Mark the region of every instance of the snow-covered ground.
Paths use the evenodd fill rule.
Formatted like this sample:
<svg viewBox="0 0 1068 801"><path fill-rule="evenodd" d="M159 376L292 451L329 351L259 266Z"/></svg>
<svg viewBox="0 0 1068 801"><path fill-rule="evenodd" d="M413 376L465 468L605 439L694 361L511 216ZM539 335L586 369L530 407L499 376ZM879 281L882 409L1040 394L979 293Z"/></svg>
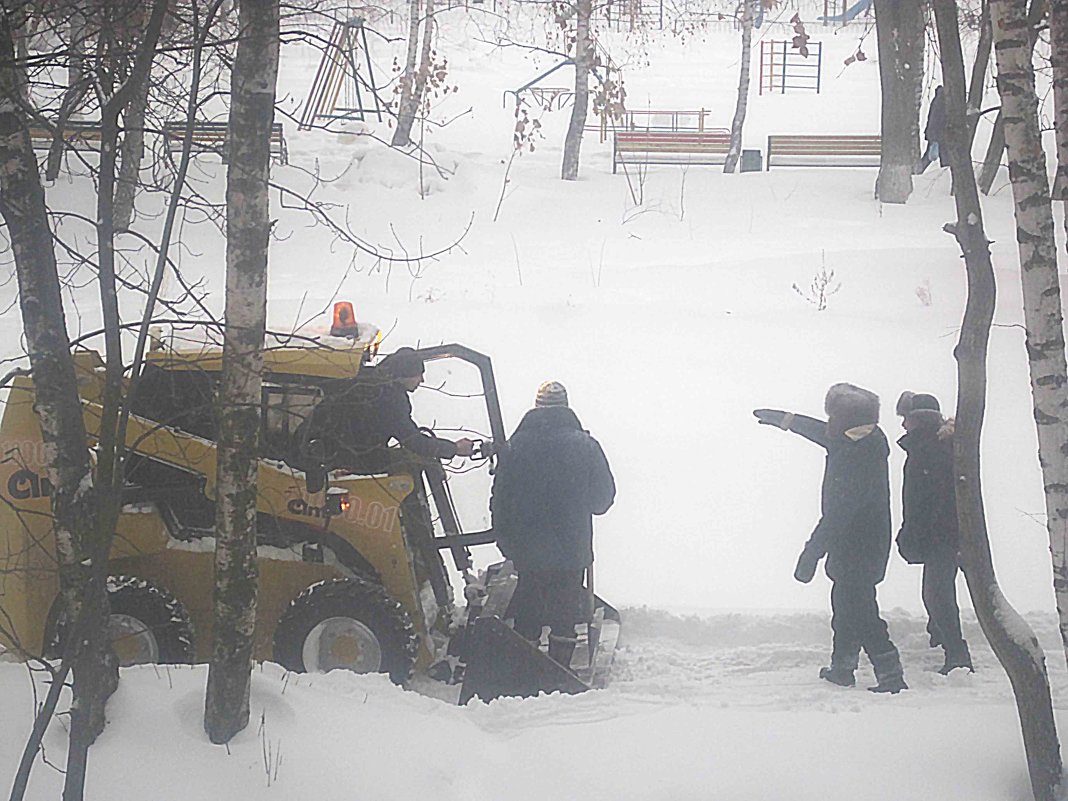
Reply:
<svg viewBox="0 0 1068 801"><path fill-rule="evenodd" d="M825 657L828 632L823 614L739 614L687 619L637 608L627 614L627 637L611 688L578 696L545 696L456 706L393 686L384 676L335 673L312 676L287 674L271 663L254 672L251 725L225 748L208 745L201 729L206 668L128 668L109 707L110 726L91 753L89 799L157 799L161 801L283 799L406 801L413 799L520 801L585 798L595 801L682 801L724 798L736 801L832 801L861 798L883 801L1025 801L1030 795L1017 720L1008 684L974 625L965 627L976 656L976 674L937 675L938 655L926 648L922 621L894 615L889 622L903 652L912 689L894 698L834 687L816 679L815 669ZM0 664L0 696L5 699L5 726L0 727L0 762L12 773L32 710L26 669ZM37 765L31 800L57 798L63 779L53 767ZM58 724L47 738L45 754L51 764L62 764L66 738ZM1068 691L1063 664L1054 664L1056 694ZM1049 619L1039 632L1051 644L1057 635ZM860 683L872 681L870 671L860 670Z"/></svg>
<svg viewBox="0 0 1068 801"><path fill-rule="evenodd" d="M415 272L358 255L300 213L280 206L271 262L269 320L275 330L323 330L323 310L336 298L352 299L359 317L388 331L385 348L457 341L492 355L507 425L513 428L545 378L562 380L581 419L605 447L620 486L617 504L597 525L598 591L624 611L624 645L611 687L579 697L546 697L453 707L426 693L404 692L378 676L286 676L273 664L256 671L252 726L225 749L208 745L201 731L204 668L130 669L110 709L111 724L92 754L88 797L176 799L593 799L834 799L1016 801L1030 794L1010 687L973 622L968 628L978 672L938 676L939 654L926 648L917 570L894 556L880 595L912 689L894 698L832 687L815 678L829 651L826 580L802 586L791 579L795 557L817 519L821 452L797 438L757 426L749 411L765 405L819 415L827 385L847 379L883 397L883 426L892 438L900 431L892 406L901 389L934 392L952 409L955 384L953 349L964 303L964 273L955 243L940 227L955 216L946 172L930 169L905 208L873 201L874 169L785 169L728 176L710 167L651 167L643 179L611 174L611 145L587 134L578 183L557 180L566 111L541 115L546 139L514 161L498 222L494 222L514 122L500 96L550 67L552 60L476 41L495 38L495 18L457 9L443 14L441 51L458 88L434 112L450 125L426 128L427 147L452 174L445 179L419 165L355 133L287 130L292 166L275 169L276 181L310 189L313 171L326 178L316 197L340 205L354 233L397 252L430 252L463 239ZM995 564L1008 599L1028 613L1048 651L1059 715L1067 681L1052 612L1051 578L1023 342L1011 196L1002 175L984 208L999 281L984 448L984 483ZM711 108L713 125L727 126L733 113L739 43L728 25L685 36L604 34L602 41L624 67L630 108ZM862 43L869 60L841 67L865 31L859 25L840 31L810 23L808 32L825 44L822 92L757 96L750 99L745 147L762 149L769 133L878 131L878 80L873 33ZM471 375L435 367L415 399L417 418L441 428L479 427ZM25 667L0 663L0 785L12 775L30 720L33 697ZM181 269L210 290L209 307L222 309L223 241L210 225L182 225ZM291 45L283 52L282 107L298 113L318 61L315 52ZM469 530L486 525L488 476L482 468L453 477L457 504ZM822 266L833 271L840 287L821 313L801 295ZM50 190L52 203L87 209L90 188L85 178L62 179ZM30 799L55 798L62 779L52 766L37 764ZM195 171L203 192L222 198L224 169L205 157ZM81 332L97 327L93 295L81 291L69 325ZM48 735L48 763L63 764L63 726ZM0 336L17 342L18 316L10 310L0 320ZM386 74L391 54L375 44L379 73ZM783 39L789 28L767 24L759 35ZM892 455L896 507L902 454Z"/></svg>

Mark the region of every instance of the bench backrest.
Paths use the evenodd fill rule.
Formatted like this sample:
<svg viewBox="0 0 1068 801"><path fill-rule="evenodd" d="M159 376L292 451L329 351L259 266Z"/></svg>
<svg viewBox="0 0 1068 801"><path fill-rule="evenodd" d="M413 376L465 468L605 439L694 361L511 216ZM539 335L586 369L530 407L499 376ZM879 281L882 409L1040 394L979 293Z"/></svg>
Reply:
<svg viewBox="0 0 1068 801"><path fill-rule="evenodd" d="M655 150L681 152L698 151L725 151L730 148L730 133L714 132L680 131L616 131L615 136L615 146L618 151L638 151Z"/></svg>
<svg viewBox="0 0 1068 801"><path fill-rule="evenodd" d="M196 121L193 127L193 141L198 142L225 140L228 130L228 122ZM184 137L186 125L185 121L177 121L164 123L163 134L169 140L180 139ZM283 124L275 121L272 125L271 137L272 141L280 141L283 137Z"/></svg>
<svg viewBox="0 0 1068 801"><path fill-rule="evenodd" d="M768 151L769 155L879 155L881 151L881 137L877 135L768 135Z"/></svg>
<svg viewBox="0 0 1068 801"><path fill-rule="evenodd" d="M880 165L881 153L881 139L880 135L834 134L811 134L807 135L769 135L767 143L767 169L777 166L800 167L876 167Z"/></svg>
<svg viewBox="0 0 1068 801"><path fill-rule="evenodd" d="M226 157L228 122L196 121L192 130L192 143L195 148L219 153L225 161ZM165 122L163 129L163 137L168 150L173 151L181 149L185 134L186 123L182 121ZM277 156L283 164L288 163L288 147L284 137L282 122L274 122L271 129L270 148L272 155Z"/></svg>
<svg viewBox="0 0 1068 801"><path fill-rule="evenodd" d="M103 135L99 123L69 120L64 124L63 139L67 147L76 150L98 150ZM45 149L49 148L54 137L53 130L42 125L30 125L29 131L32 142L35 149Z"/></svg>

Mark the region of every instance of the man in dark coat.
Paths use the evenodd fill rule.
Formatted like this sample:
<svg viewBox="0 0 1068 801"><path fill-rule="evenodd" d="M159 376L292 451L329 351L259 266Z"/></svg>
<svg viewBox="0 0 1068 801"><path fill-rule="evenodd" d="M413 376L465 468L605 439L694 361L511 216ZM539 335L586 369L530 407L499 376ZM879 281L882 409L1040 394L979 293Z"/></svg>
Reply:
<svg viewBox="0 0 1068 801"><path fill-rule="evenodd" d="M613 504L616 489L613 476L601 445L584 429L569 406L566 390L559 382L546 382L539 387L534 408L527 412L500 456L492 488L491 505L493 526L501 552L512 561L519 576L512 604L516 632L532 641L540 641L543 626L550 626L549 656L568 667L576 643L576 624L588 621L587 589L583 585L584 575L593 562L593 515L603 515Z"/></svg>
<svg viewBox="0 0 1068 801"><path fill-rule="evenodd" d="M475 443L466 437L452 442L421 430L413 420L409 395L423 383L424 361L413 348L404 347L385 357L376 367L364 366L353 380L333 382L325 388L325 397L314 412L310 437L319 441L319 452L308 461L324 461L329 468L341 468L357 474L394 473L412 475L414 489L400 502L400 514L416 561L429 577L438 605L445 606L450 602L450 590L447 584L440 552L433 541L434 531L422 475L428 471L443 472L437 460L472 455ZM401 447L388 447L393 440Z"/></svg>
<svg viewBox="0 0 1068 801"><path fill-rule="evenodd" d="M957 667L973 670L969 649L962 635L959 609L956 596L959 542L953 462L952 423L943 417L937 400L933 395L904 392L898 402L897 411L902 417L906 434L897 441L907 455L904 467L902 525L897 539L898 551L908 564L923 564L922 598L929 617L928 630L932 647L941 645L946 659L940 671L944 676Z"/></svg>
<svg viewBox="0 0 1068 801"><path fill-rule="evenodd" d="M935 159L939 159L940 165L944 167L948 166L942 147L945 136L946 119L945 104L942 86L937 86L928 111L928 117L924 132L927 145L926 149L914 171L917 174L923 173Z"/></svg>
<svg viewBox="0 0 1068 801"><path fill-rule="evenodd" d="M826 421L778 410L760 409L753 413L761 423L792 431L825 448L827 455L821 495L821 519L804 547L793 576L805 584L813 579L819 562L826 555L825 571L832 582L831 598L833 641L831 665L820 670L820 678L844 686L854 686L860 650L864 650L873 666L878 684L871 691L895 693L907 688L898 652L890 639L886 623L880 617L875 588L884 577L889 555L891 532L888 461L889 447L885 436L878 426L879 400L875 394L846 382L831 386L825 400Z"/></svg>
<svg viewBox="0 0 1068 801"><path fill-rule="evenodd" d="M407 457L401 456L387 444L394 439L407 453L428 459L450 459L456 456L471 456L473 441L464 437L454 442L422 431L413 420L409 395L423 383L424 363L415 349L404 347L384 358L377 367L364 366L355 379L331 385L315 414L316 432L330 441L325 443L331 454L329 461L335 466L361 473L388 472Z"/></svg>

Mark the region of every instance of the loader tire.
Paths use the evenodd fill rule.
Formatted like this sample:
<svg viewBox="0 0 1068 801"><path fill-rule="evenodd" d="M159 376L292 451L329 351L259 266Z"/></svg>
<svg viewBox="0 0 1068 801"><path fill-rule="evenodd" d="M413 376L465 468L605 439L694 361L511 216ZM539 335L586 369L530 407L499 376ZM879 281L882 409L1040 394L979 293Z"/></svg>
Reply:
<svg viewBox="0 0 1068 801"><path fill-rule="evenodd" d="M389 596L380 585L357 578L345 578L322 582L307 588L293 600L279 622L274 635L274 659L287 669L299 672L327 672L334 669L348 669L358 673L384 672L396 683L401 685L410 677L415 660L418 640L410 617L401 605Z"/></svg>
<svg viewBox="0 0 1068 801"><path fill-rule="evenodd" d="M121 575L108 577L107 590L110 607L108 622L109 635L120 665L124 667L139 664L186 664L192 662L194 654L192 625L187 611L175 597L160 587L142 578ZM59 659L62 655L69 623L60 611L58 598L49 617L46 656Z"/></svg>

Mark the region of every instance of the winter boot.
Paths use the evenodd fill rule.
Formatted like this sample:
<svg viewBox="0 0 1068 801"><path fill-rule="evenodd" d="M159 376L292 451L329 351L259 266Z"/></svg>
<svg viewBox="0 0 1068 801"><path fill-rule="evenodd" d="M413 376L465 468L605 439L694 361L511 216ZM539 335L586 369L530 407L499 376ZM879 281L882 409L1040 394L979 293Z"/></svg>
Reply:
<svg viewBox="0 0 1068 801"><path fill-rule="evenodd" d="M867 688L872 692L896 694L903 690L908 689L903 677L903 670L898 651L894 649L885 653L876 655L870 657L877 681L876 686Z"/></svg>
<svg viewBox="0 0 1068 801"><path fill-rule="evenodd" d="M851 687L855 686L854 672L858 666L859 654L859 649L854 650L841 647L840 644L832 650L830 665L820 669L819 674L820 678L833 684L844 687Z"/></svg>
<svg viewBox="0 0 1068 801"><path fill-rule="evenodd" d="M944 665L937 671L943 675L947 675L953 670L957 668L966 668L970 672L974 672L974 668L972 664L969 650L966 642L962 640L958 646L945 648L945 658Z"/></svg>
<svg viewBox="0 0 1068 801"><path fill-rule="evenodd" d="M855 686L855 682L854 669L835 665L821 668L818 677L833 684L844 687L851 687Z"/></svg>
<svg viewBox="0 0 1068 801"><path fill-rule="evenodd" d="M548 656L565 668L570 668L572 657L577 645L577 637L564 637L553 635L549 636Z"/></svg>

